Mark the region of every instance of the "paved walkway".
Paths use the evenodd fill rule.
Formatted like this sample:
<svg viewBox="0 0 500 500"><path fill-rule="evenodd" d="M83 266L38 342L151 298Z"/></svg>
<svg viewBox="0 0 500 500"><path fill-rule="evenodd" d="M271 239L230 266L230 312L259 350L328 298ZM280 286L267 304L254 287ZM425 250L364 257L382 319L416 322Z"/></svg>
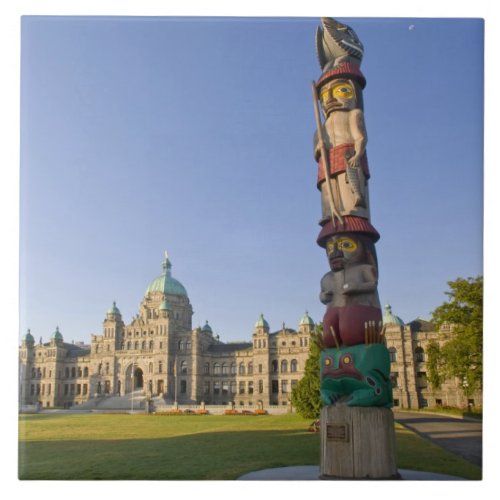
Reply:
<svg viewBox="0 0 500 500"><path fill-rule="evenodd" d="M276 480L280 481L287 480L297 480L301 481L308 480L320 480L320 470L319 466L292 466L288 467L261 470L249 473L238 478L238 480L248 480L257 481ZM462 478L448 475L400 469L399 472L401 480L448 481L465 480Z"/></svg>
<svg viewBox="0 0 500 500"><path fill-rule="evenodd" d="M394 411L395 420L430 441L478 466L482 466L482 421L463 420L436 414L432 414L405 412Z"/></svg>

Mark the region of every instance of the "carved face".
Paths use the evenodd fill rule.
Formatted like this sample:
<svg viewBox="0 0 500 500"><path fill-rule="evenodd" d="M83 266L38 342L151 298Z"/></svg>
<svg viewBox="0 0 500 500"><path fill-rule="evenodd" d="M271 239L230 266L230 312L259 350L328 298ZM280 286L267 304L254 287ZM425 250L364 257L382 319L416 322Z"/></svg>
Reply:
<svg viewBox="0 0 500 500"><path fill-rule="evenodd" d="M364 248L361 241L354 237L343 235L335 235L327 241L326 249L331 268L334 272L343 269L348 265L352 264L361 260L364 255Z"/></svg>
<svg viewBox="0 0 500 500"><path fill-rule="evenodd" d="M320 91L320 100L326 115L329 115L331 112L339 110L350 110L356 107L357 102L356 99L356 94L354 86L352 82L348 80L341 80L337 79L329 82L322 87Z"/></svg>

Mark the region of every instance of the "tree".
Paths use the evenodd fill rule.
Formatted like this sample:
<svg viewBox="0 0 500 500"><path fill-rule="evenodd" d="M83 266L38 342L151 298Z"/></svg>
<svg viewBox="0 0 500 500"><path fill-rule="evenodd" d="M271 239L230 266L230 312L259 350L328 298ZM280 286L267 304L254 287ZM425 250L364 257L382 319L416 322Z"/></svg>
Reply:
<svg viewBox="0 0 500 500"><path fill-rule="evenodd" d="M309 347L309 356L305 364L304 375L292 392L291 402L301 416L305 418L318 418L319 416L322 404L320 397L320 359L322 331L322 326L317 326L315 331L311 337L311 341Z"/></svg>
<svg viewBox="0 0 500 500"><path fill-rule="evenodd" d="M462 382L465 395L467 396L477 390L482 389L483 323L483 277L479 276L475 278L460 278L447 283L451 291L445 292L449 296L450 300L435 309L432 314L432 321L438 328L447 323L451 326L451 334L441 345L437 342L430 343L428 351L429 381L434 388L439 388L444 379L458 377Z"/></svg>

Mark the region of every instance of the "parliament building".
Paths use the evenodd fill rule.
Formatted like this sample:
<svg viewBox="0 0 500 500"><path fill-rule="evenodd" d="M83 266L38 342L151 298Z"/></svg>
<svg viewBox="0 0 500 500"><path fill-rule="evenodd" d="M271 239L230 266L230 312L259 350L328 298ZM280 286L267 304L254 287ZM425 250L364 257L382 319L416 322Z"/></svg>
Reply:
<svg viewBox="0 0 500 500"><path fill-rule="evenodd" d="M102 335L92 335L90 344L65 342L61 331L57 327L49 342L36 342L29 330L23 338L19 351L19 386L20 408L35 404L42 408L119 409L135 402L138 408L147 403L152 410L171 405L230 405L236 409L290 407L291 392L303 375L315 324L307 312L301 317L297 330L284 327L273 333L263 315L257 319L250 342L222 343L207 322L203 327L192 328L193 310L186 290L182 284L172 276L170 259L165 255L162 265L162 273L150 283L136 315L130 324L125 324L115 302L107 312L102 327ZM465 399L460 381L447 381L437 393L432 391L426 380L426 345L430 340L445 338L447 332L435 332L430 322L416 320L406 325L385 305L386 342L391 354L393 391L395 407L412 408L441 405L459 406L482 404L481 394Z"/></svg>

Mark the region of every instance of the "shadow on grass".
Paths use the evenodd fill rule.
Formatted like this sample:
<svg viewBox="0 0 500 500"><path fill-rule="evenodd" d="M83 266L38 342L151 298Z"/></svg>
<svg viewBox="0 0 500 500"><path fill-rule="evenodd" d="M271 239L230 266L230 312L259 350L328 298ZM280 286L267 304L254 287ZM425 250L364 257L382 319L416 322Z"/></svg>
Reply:
<svg viewBox="0 0 500 500"><path fill-rule="evenodd" d="M111 480L136 479L159 480L213 480L236 479L245 473L260 469L298 465L319 465L319 435L300 431L275 431L211 432L155 439L100 440L92 441L26 441L19 444L19 479L91 480L100 479Z"/></svg>

